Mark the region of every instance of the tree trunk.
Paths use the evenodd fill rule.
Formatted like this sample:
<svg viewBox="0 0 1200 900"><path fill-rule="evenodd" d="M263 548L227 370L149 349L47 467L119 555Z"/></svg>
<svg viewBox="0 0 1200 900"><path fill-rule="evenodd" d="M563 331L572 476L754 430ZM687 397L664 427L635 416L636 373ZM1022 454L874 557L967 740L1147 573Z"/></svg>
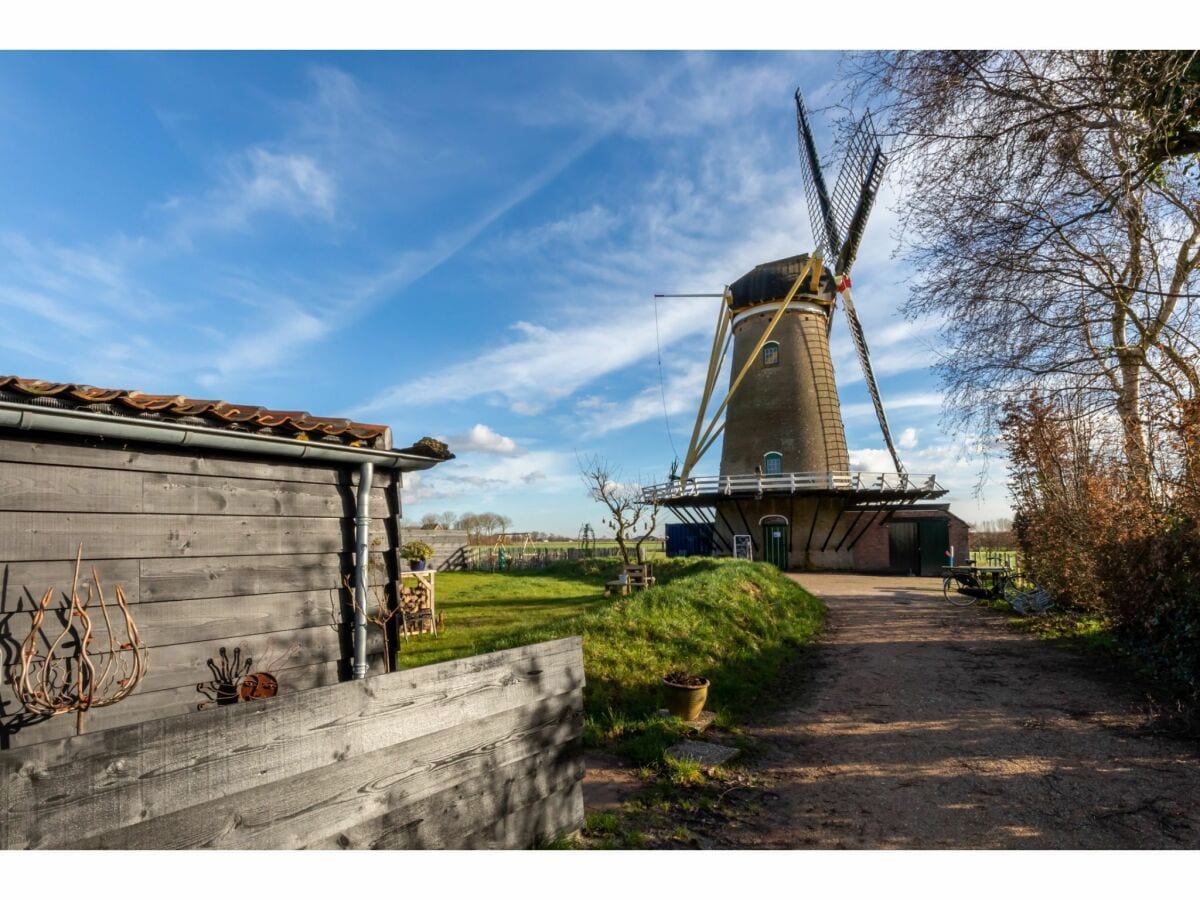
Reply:
<svg viewBox="0 0 1200 900"><path fill-rule="evenodd" d="M1117 410L1123 434L1124 453L1131 477L1142 489L1148 490L1150 483L1150 465L1140 413L1140 375L1141 367L1135 354L1123 353L1120 359L1120 385L1117 400Z"/></svg>

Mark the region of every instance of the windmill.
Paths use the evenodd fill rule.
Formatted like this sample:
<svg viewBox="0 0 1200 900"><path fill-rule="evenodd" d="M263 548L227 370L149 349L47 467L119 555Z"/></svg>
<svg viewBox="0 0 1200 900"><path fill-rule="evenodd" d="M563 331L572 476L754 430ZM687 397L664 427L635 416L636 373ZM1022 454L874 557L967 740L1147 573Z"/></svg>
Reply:
<svg viewBox="0 0 1200 900"><path fill-rule="evenodd" d="M859 120L848 143L833 191L829 191L800 90L795 91L797 131L804 186L817 248L812 252L761 264L726 287L722 295L701 402L679 477L647 489L647 496L670 508L684 524L709 529L714 553L742 556L742 548L781 566L854 566L853 550L864 534L903 506L946 493L932 476L909 476L900 459L887 422L864 333L853 302L850 274L888 163L869 113ZM869 474L851 471L829 343L835 308L839 299L895 472ZM695 477L695 467L720 437L724 437L719 475ZM729 356L732 362L728 392L710 415L714 391Z"/></svg>

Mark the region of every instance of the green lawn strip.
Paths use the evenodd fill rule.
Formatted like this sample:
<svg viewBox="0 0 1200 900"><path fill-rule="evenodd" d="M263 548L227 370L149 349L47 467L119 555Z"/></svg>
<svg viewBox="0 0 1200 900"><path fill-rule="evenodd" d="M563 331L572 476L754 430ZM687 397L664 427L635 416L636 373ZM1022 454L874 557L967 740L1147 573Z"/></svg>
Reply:
<svg viewBox="0 0 1200 900"><path fill-rule="evenodd" d="M662 751L685 731L681 722L660 718L662 676L671 669L684 669L711 679L708 705L726 725L750 715L799 648L818 634L823 618L822 604L773 567L741 561L688 558L656 562L657 587L626 597L603 598L603 585L620 568L617 560L589 560L554 565L539 573L449 573L438 576L438 609L446 618L446 631L439 637L422 636L400 646L399 665L409 667L576 634L582 635L587 685L585 689L586 739L590 745L607 747L645 766L662 764Z"/></svg>

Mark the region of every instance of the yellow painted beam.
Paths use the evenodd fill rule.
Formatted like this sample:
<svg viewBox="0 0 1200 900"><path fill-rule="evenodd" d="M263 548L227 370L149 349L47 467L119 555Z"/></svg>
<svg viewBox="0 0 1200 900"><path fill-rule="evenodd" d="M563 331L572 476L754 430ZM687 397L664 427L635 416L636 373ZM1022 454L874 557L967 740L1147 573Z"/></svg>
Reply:
<svg viewBox="0 0 1200 900"><path fill-rule="evenodd" d="M711 397L729 341L728 336L730 317L727 292L726 297L719 306L717 323L715 330L706 379L691 438L680 475L681 479L686 479L693 465L696 454L697 442L704 420L708 403Z"/></svg>
<svg viewBox="0 0 1200 900"><path fill-rule="evenodd" d="M788 293L749 355L703 435L697 444L706 451L711 445L710 435L730 400L757 359L760 352L802 285L805 278L809 276L813 267L813 260L806 261ZM691 461L692 467L698 462L703 453L699 452Z"/></svg>

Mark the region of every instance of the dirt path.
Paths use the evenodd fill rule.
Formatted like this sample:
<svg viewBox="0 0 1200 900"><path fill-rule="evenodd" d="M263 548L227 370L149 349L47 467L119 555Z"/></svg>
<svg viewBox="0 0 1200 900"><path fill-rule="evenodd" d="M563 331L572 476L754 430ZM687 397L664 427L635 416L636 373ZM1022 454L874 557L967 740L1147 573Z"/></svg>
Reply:
<svg viewBox="0 0 1200 900"><path fill-rule="evenodd" d="M1200 763L1196 745L1146 733L1136 694L1091 669L1078 657L1009 628L1004 618L981 610L948 607L935 580L823 574L795 577L829 604L828 632L795 703L764 724L747 729L761 747L749 764L769 785L771 800L749 826L718 842L726 846L806 848L1200 848Z"/></svg>

